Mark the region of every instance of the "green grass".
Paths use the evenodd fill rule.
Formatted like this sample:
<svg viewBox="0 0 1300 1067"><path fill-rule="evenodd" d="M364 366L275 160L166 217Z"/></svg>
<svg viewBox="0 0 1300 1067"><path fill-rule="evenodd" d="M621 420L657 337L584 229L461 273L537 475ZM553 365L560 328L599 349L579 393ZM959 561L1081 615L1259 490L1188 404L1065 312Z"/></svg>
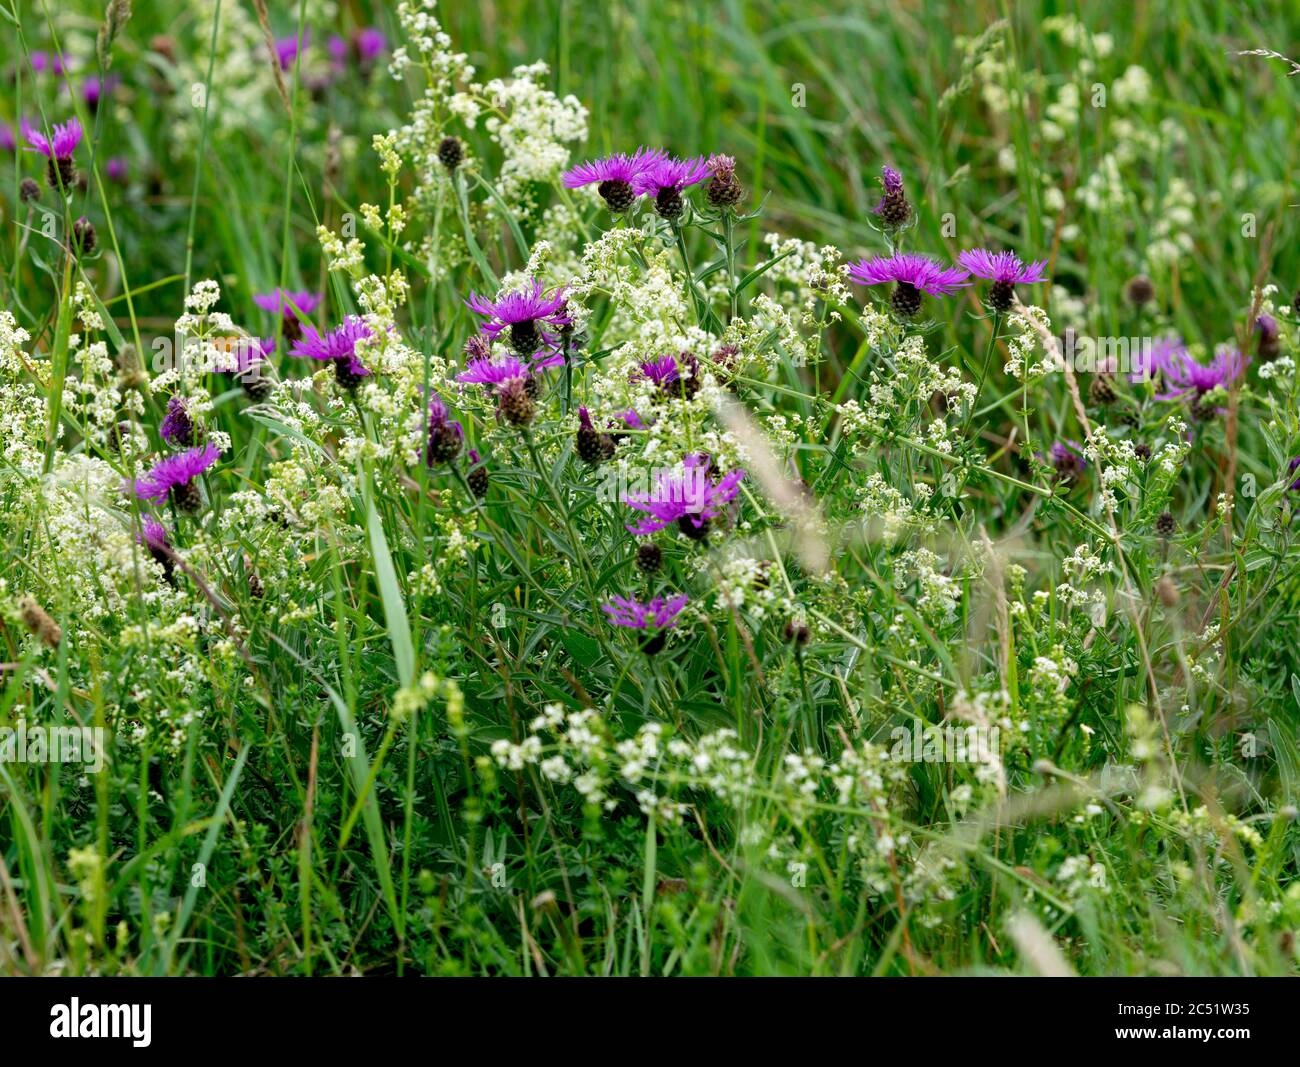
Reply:
<svg viewBox="0 0 1300 1067"><path fill-rule="evenodd" d="M112 737L106 769L0 761L0 971L80 974L837 974L1031 973L1049 948L1076 974L1294 974L1300 756L1300 594L1287 463L1300 453L1297 312L1296 81L1285 62L1238 51L1292 48L1300 22L1287 6L1131 5L1097 16L1083 4L591 3L573 0L448 5L436 12L483 82L544 59L546 87L587 107L587 141L567 144L572 162L644 144L735 156L746 195L734 214L709 217L700 185L680 237L662 222L629 244L614 272L681 315L655 328L692 332L707 370L734 309L735 397L773 442L775 479L750 455L737 509L702 545L671 528L655 537L665 564L652 578L635 569L631 512L576 453L577 405L615 416L631 351L646 359L644 324L602 278L572 299L587 312L574 367L549 373L526 432L500 422L485 391L452 384L478 320L461 298L490 293L548 240L547 287L574 282L584 247L614 225L604 207L548 177L512 190L499 144L435 107L438 130L463 138L471 159L450 181L434 164L384 173L370 139L408 121L423 75L357 71L320 90L321 52L276 80L252 6L213 0L184 7L141 1L111 44L112 104L79 109L86 188L22 202L18 183L45 170L31 152L0 157L0 305L31 338L0 337L0 723L102 725ZM1052 284L1021 287L1019 296L1085 337L1182 337L1201 355L1228 341L1255 354L1254 314L1270 308L1281 323L1279 373L1265 378L1258 357L1209 419L1122 378L1107 403L1089 372L1019 382L1002 369L1024 327L983 308L984 284L928 304L922 366L875 307L881 294L850 283L845 301L770 252L766 233L838 247L847 261L888 250L872 209L883 162L903 172L916 223L896 240L946 259L977 245L1048 259ZM277 338L277 391L256 406L227 374L196 375L181 391L209 402L205 431L230 438L194 518L164 503L171 581L134 535L141 507L116 489L164 451L157 427L173 389L155 359L200 280L215 279L236 330ZM361 276L401 270L411 289L393 316L404 362L353 395L286 354L282 326L251 299L275 286L324 292L320 329L363 310ZM51 75L8 79L36 51L65 53L93 72L100 6L5 3L0 121L64 122L74 101ZM673 399L617 449L638 473L701 449L739 463L724 412ZM898 729L1003 720L999 765L882 761ZM600 611L610 596L681 592L692 602L664 652L651 656ZM421 462L425 386L446 398L491 472L486 498L469 488L470 465ZM367 24L404 43L395 7L355 4L332 26L309 3L270 14L276 37L310 25L313 43ZM1102 427L1121 446L1069 484L1033 456ZM1097 469L1123 464L1124 442L1148 444L1171 465L1137 465L1108 508ZM366 242L363 272L329 271L316 227ZM897 390L878 421L859 425L836 404L871 405L873 384ZM555 705L590 733L565 740L530 725ZM406 231L368 225L360 205L406 203ZM78 260L64 246L77 216L95 224L98 248ZM1094 209L1077 195L1104 174L1115 163L1114 198ZM63 636L43 643L21 598L36 599ZM965 401L925 378L952 369L979 395ZM1156 298L1135 308L1123 290L1144 272ZM1103 555L1098 574L1070 572L1083 544ZM1097 34L1072 43L1051 18L1073 17ZM1151 77L1145 99L1125 98L1132 64ZM763 297L794 308L790 332L776 328ZM89 369L77 355L99 341L113 367ZM734 555L764 564L741 581L723 570ZM118 450L111 425L130 421L140 445ZM740 608L718 603L718 583L744 586ZM130 348L155 386L129 386ZM1058 110L1071 84L1081 103L1073 117Z"/></svg>

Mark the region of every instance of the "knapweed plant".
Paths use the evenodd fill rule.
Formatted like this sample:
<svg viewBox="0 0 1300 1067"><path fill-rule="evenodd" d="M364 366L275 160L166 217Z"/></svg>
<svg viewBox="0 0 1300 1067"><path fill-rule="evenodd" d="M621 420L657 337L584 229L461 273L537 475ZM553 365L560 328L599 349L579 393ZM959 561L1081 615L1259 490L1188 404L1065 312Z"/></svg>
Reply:
<svg viewBox="0 0 1300 1067"><path fill-rule="evenodd" d="M846 3L809 17L775 0L710 37L688 18L594 4L504 5L512 17L484 31L480 6L246 5L111 2L93 17L19 3L3 68L0 300L0 969L23 974L578 974L1293 973L1296 968L1300 681L1295 509L1300 504L1294 172L1295 87L1283 62L1203 18L1189 35L1204 56L1152 55L1159 33L1124 44L1070 16L871 18ZM71 725L99 737L101 768L46 743ZM513 25L557 66L505 57ZM637 38L612 58L597 27ZM460 52L442 17L482 47Z"/></svg>

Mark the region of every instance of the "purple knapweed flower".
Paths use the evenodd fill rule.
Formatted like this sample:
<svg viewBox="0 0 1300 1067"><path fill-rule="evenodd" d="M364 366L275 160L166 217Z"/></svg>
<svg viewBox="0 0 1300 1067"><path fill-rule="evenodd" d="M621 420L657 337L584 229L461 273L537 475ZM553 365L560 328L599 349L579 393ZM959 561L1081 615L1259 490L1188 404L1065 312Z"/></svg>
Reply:
<svg viewBox="0 0 1300 1067"><path fill-rule="evenodd" d="M269 313L285 316L295 316L302 319L309 318L322 302L322 295L309 291L294 291L277 288L266 293L254 294L252 298L256 305Z"/></svg>
<svg viewBox="0 0 1300 1067"><path fill-rule="evenodd" d="M129 176L128 162L125 157L112 157L106 161L105 168L106 176L112 181L119 184L126 184Z"/></svg>
<svg viewBox="0 0 1300 1067"><path fill-rule="evenodd" d="M1265 362L1270 362L1278 357L1280 350L1280 330L1278 322L1273 316L1266 314L1260 314L1255 320L1254 331L1259 337L1257 350L1260 359Z"/></svg>
<svg viewBox="0 0 1300 1067"><path fill-rule="evenodd" d="M185 452L159 460L146 475L129 486L137 498L161 502L169 497L179 510L189 513L195 513L201 505L201 496L195 480L219 459L220 451L215 444L210 443L205 446L192 448Z"/></svg>
<svg viewBox="0 0 1300 1067"><path fill-rule="evenodd" d="M1168 387L1164 393L1158 394L1158 399L1171 400L1191 395L1190 412L1197 420L1207 420L1215 414L1224 414L1226 409L1210 406L1202 399L1219 387L1226 387L1243 373L1245 362L1240 352L1228 345L1223 345L1216 350L1215 357L1208 365L1200 363L1185 350L1169 355L1162 370L1164 383Z"/></svg>
<svg viewBox="0 0 1300 1067"><path fill-rule="evenodd" d="M273 44L273 54L283 72L289 70L309 43L310 31L305 31L301 38L294 37L280 38L276 39Z"/></svg>
<svg viewBox="0 0 1300 1067"><path fill-rule="evenodd" d="M880 180L882 188L882 197L870 211L877 215L888 228L899 229L908 222L912 214L912 208L905 195L902 176L899 172L889 165L883 165Z"/></svg>
<svg viewBox="0 0 1300 1067"><path fill-rule="evenodd" d="M1083 452L1083 446L1075 441L1067 439L1053 443L1048 459L1055 470L1057 479L1063 481L1071 481L1079 477L1087 469L1087 462Z"/></svg>
<svg viewBox="0 0 1300 1067"><path fill-rule="evenodd" d="M643 375L657 386L660 392L667 396L681 396L689 399L698 392L700 385L699 362L692 352L683 352L680 357L665 355L653 360L642 362L640 368Z"/></svg>
<svg viewBox="0 0 1300 1067"><path fill-rule="evenodd" d="M662 650L666 643L668 631L675 626L677 618L690 600L686 594L678 594L667 599L660 595L644 604L634 598L613 596L610 602L601 606L611 625L647 632L647 636L641 645L641 650L647 655L653 656Z"/></svg>
<svg viewBox="0 0 1300 1067"><path fill-rule="evenodd" d="M687 594L679 594L670 598L658 597L644 604L633 598L613 596L610 603L601 606L606 613L612 625L637 629L651 629L660 630L674 626L676 619L689 601Z"/></svg>
<svg viewBox="0 0 1300 1067"><path fill-rule="evenodd" d="M553 347L558 343L559 337L545 328L560 329L572 324L566 312L567 302L563 288L547 297L540 282L534 280L530 288L498 295L495 302L472 292L465 303L477 313L488 318L481 328L482 332L493 339L509 327L509 343L518 355L525 357L533 356L543 344Z"/></svg>
<svg viewBox="0 0 1300 1067"><path fill-rule="evenodd" d="M378 60L387 50L387 40L382 31L376 27L364 27L354 33L352 43L359 61L364 65L371 64Z"/></svg>
<svg viewBox="0 0 1300 1067"><path fill-rule="evenodd" d="M989 303L995 311L1006 312L1012 308L1014 301L1014 286L1018 284L1034 284L1045 280L1044 272L1048 260L1035 261L1026 266L1015 253L1008 251L993 253L985 249L979 248L964 251L957 256L959 265L976 276L992 282L989 291Z"/></svg>
<svg viewBox="0 0 1300 1067"><path fill-rule="evenodd" d="M872 285L894 283L895 288L891 297L891 305L902 318L911 318L920 311L922 292L935 296L946 296L970 284L968 271L953 267L946 267L928 256L912 253L896 253L891 256L859 260L850 267L849 275L852 280L862 285Z"/></svg>
<svg viewBox="0 0 1300 1067"><path fill-rule="evenodd" d="M1134 355L1128 377L1130 384L1155 380L1173 362L1180 361L1187 353L1182 339L1176 335L1168 335L1152 339L1150 344L1143 344Z"/></svg>
<svg viewBox="0 0 1300 1067"><path fill-rule="evenodd" d="M689 159L663 158L655 160L637 175L631 183L635 194L654 198L656 211L660 216L671 221L678 219L684 211L684 201L681 193L684 188L699 183L711 173L703 156Z"/></svg>
<svg viewBox="0 0 1300 1067"><path fill-rule="evenodd" d="M622 213L632 206L637 194L634 184L650 166L667 158L667 153L661 148L648 149L642 146L633 154L619 153L599 159L587 161L565 172L561 177L565 187L573 189L597 183L599 193L613 213Z"/></svg>
<svg viewBox="0 0 1300 1067"><path fill-rule="evenodd" d="M426 464L431 467L451 462L460 452L463 445L464 433L460 422L451 419L449 410L444 402L435 395L428 402L428 427L425 454Z"/></svg>
<svg viewBox="0 0 1300 1067"><path fill-rule="evenodd" d="M53 126L53 137L48 139L24 120L22 126L24 135L31 146L28 150L38 152L51 159L70 159L83 137L83 129L79 120L74 117L66 123Z"/></svg>
<svg viewBox="0 0 1300 1067"><path fill-rule="evenodd" d="M111 74L105 78L91 77L81 84L82 99L92 114L96 112L103 98L111 93L120 81L117 75Z"/></svg>
<svg viewBox="0 0 1300 1067"><path fill-rule="evenodd" d="M135 536L136 543L145 548L152 559L163 568L165 578L171 583L174 570L174 561L168 533L164 525L153 516L148 514L141 514L141 529Z"/></svg>
<svg viewBox="0 0 1300 1067"><path fill-rule="evenodd" d="M680 376L675 356L665 355L656 359L642 362L640 368L643 376L662 388L678 380Z"/></svg>
<svg viewBox="0 0 1300 1067"><path fill-rule="evenodd" d="M532 372L528 364L514 356L507 356L496 359L483 357L469 361L464 372L456 376L456 380L465 384L477 384L495 387L512 378L528 378Z"/></svg>
<svg viewBox="0 0 1300 1067"><path fill-rule="evenodd" d="M13 130L6 122L0 125L0 149L11 154L15 152L17 147L16 137Z"/></svg>
<svg viewBox="0 0 1300 1067"><path fill-rule="evenodd" d="M331 59L331 68L336 72L340 72L345 68L350 49L348 41L340 35L334 34L329 37L327 43L327 50Z"/></svg>
<svg viewBox="0 0 1300 1067"><path fill-rule="evenodd" d="M302 324L306 322L321 304L323 299L320 294L309 291L294 291L277 288L265 293L253 294L252 300L260 308L281 318L283 335L288 343L293 344L302 336Z"/></svg>
<svg viewBox="0 0 1300 1067"><path fill-rule="evenodd" d="M706 536L710 522L721 514L723 508L734 500L745 471L737 469L715 483L709 477L710 460L706 457L691 455L686 457L680 470L659 473L650 492L629 494L626 499L628 506L647 513L647 517L635 525L626 525L629 532L639 536L648 535L676 523L681 533L698 541Z"/></svg>
<svg viewBox="0 0 1300 1067"><path fill-rule="evenodd" d="M303 325L301 337L294 343L289 355L325 362L331 362L334 366L337 381L344 389L354 390L370 372L355 354L357 343L372 336L372 332L363 319L357 316L348 316L339 327L323 335L310 325Z"/></svg>
<svg viewBox="0 0 1300 1067"><path fill-rule="evenodd" d="M152 547L166 547L169 543L168 533L164 525L151 515L145 513L141 518L142 529L136 536L137 543Z"/></svg>
<svg viewBox="0 0 1300 1067"><path fill-rule="evenodd" d="M193 446L198 438L197 428L189 411L187 403L184 398L174 394L168 401L165 415L159 427L160 436L167 443L183 447Z"/></svg>
<svg viewBox="0 0 1300 1067"><path fill-rule="evenodd" d="M35 51L30 54L30 62L33 73L39 75L48 72L61 77L67 71L67 66L62 58L51 55L43 51Z"/></svg>
<svg viewBox="0 0 1300 1067"><path fill-rule="evenodd" d="M22 132L30 146L27 150L39 152L47 158L47 182L51 188L69 190L75 182L76 174L72 158L83 137L83 129L79 120L74 117L67 122L53 126L53 135L50 139L23 120L21 124Z"/></svg>

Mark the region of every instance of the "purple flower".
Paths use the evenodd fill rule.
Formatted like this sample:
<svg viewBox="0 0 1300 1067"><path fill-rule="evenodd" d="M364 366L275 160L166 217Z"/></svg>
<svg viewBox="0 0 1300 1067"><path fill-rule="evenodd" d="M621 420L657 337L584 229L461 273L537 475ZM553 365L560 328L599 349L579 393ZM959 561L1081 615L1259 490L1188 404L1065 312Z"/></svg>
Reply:
<svg viewBox="0 0 1300 1067"><path fill-rule="evenodd" d="M639 364L643 375L657 385L660 392L667 396L678 396L689 400L698 392L701 382L699 361L692 352L682 352L679 357L667 355Z"/></svg>
<svg viewBox="0 0 1300 1067"><path fill-rule="evenodd" d="M58 75L62 75L66 72L67 66L59 56L52 56L43 51L33 51L30 56L32 72L39 75L48 72Z"/></svg>
<svg viewBox="0 0 1300 1067"><path fill-rule="evenodd" d="M1270 362L1280 354L1280 331L1278 322L1272 315L1262 314L1257 317L1254 327L1254 331L1259 337L1257 350L1261 361Z"/></svg>
<svg viewBox="0 0 1300 1067"><path fill-rule="evenodd" d="M1053 444L1050 451L1049 461L1055 469L1057 478L1063 481L1070 481L1080 476L1087 467L1087 462L1083 454L1083 448L1078 442L1067 439Z"/></svg>
<svg viewBox="0 0 1300 1067"><path fill-rule="evenodd" d="M648 428L647 424L642 420L636 411L631 408L619 414L618 418L629 428L637 430L644 430Z"/></svg>
<svg viewBox="0 0 1300 1067"><path fill-rule="evenodd" d="M946 268L936 260L920 254L908 253L897 253L889 257L874 257L869 260L861 260L850 266L850 277L859 284L870 285L893 283L905 284L934 296L948 295L970 284L968 272L957 268Z"/></svg>
<svg viewBox="0 0 1300 1067"><path fill-rule="evenodd" d="M675 357L671 355L665 355L654 360L642 362L640 368L644 376L662 389L681 378Z"/></svg>
<svg viewBox="0 0 1300 1067"><path fill-rule="evenodd" d="M1194 394L1191 407L1193 416L1206 419L1211 413L1201 401L1202 397L1219 387L1224 387L1240 376L1244 369L1244 361L1240 352L1227 345L1218 348L1212 362L1207 365L1198 362L1185 349L1169 354L1162 369L1166 390L1157 399L1168 400ZM1222 415L1223 409L1214 409Z"/></svg>
<svg viewBox="0 0 1300 1067"><path fill-rule="evenodd" d="M128 163L124 157L112 157L106 161L106 175L110 180L120 184L125 184L128 179Z"/></svg>
<svg viewBox="0 0 1300 1067"><path fill-rule="evenodd" d="M577 188L596 183L620 181L632 186L651 165L667 160L667 153L661 148L648 149L642 146L634 154L619 153L603 158L585 162L565 172L561 177L566 188Z"/></svg>
<svg viewBox="0 0 1300 1067"><path fill-rule="evenodd" d="M185 452L162 459L141 479L128 486L138 498L160 502L169 497L181 511L192 512L197 511L202 499L193 481L213 465L219 457L220 451L215 444L210 443L205 446L192 448Z"/></svg>
<svg viewBox="0 0 1300 1067"><path fill-rule="evenodd" d="M666 599L662 595L644 604L633 598L614 596L609 604L602 605L602 610L606 612L612 625L630 628L663 630L674 626L677 617L689 601L689 597L683 593Z"/></svg>
<svg viewBox="0 0 1300 1067"><path fill-rule="evenodd" d="M53 139L48 139L24 120L22 124L22 131L30 146L29 151L37 151L52 160L69 160L83 138L83 129L79 120L74 117L66 123L53 126Z"/></svg>
<svg viewBox="0 0 1300 1067"><path fill-rule="evenodd" d="M687 159L661 157L654 159L631 180L634 191L639 195L653 196L664 190L677 190L699 183L710 174L705 158L701 156Z"/></svg>
<svg viewBox="0 0 1300 1067"><path fill-rule="evenodd" d="M348 389L354 389L370 372L355 355L356 343L373 335L363 318L356 316L349 316L334 330L322 335L312 325L303 325L301 335L290 350L292 356L333 363L339 384Z"/></svg>
<svg viewBox="0 0 1300 1067"><path fill-rule="evenodd" d="M322 295L308 291L293 291L277 288L267 293L254 294L252 299L257 306L270 313L283 316L294 315L301 319L309 318L319 306L322 301Z"/></svg>
<svg viewBox="0 0 1300 1067"><path fill-rule="evenodd" d="M172 583L175 564L167 530L153 515L141 513L141 529L135 536L136 543L144 547L153 561L161 566L168 581Z"/></svg>
<svg viewBox="0 0 1300 1067"><path fill-rule="evenodd" d="M656 212L663 218L675 220L681 216L685 206L681 192L683 188L696 184L708 177L710 172L704 157L695 157L690 159L662 158L654 160L632 180L631 185L634 194L654 198Z"/></svg>
<svg viewBox="0 0 1300 1067"><path fill-rule="evenodd" d="M141 518L142 530L136 536L136 542L152 549L161 549L169 547L169 540L167 531L164 525L151 515L145 513Z"/></svg>
<svg viewBox="0 0 1300 1067"><path fill-rule="evenodd" d="M160 425L159 432L163 440L170 444L186 447L194 445L196 441L196 428L189 412L187 403L181 396L173 395L168 402L165 416Z"/></svg>
<svg viewBox="0 0 1300 1067"><path fill-rule="evenodd" d="M430 398L428 406L428 430L425 454L426 463L429 467L450 462L461 452L464 435L461 423L451 419L449 410L444 402L435 395Z"/></svg>
<svg viewBox="0 0 1300 1067"><path fill-rule="evenodd" d="M599 159L585 162L565 172L561 178L566 188L576 188L598 183L598 191L612 212L619 213L627 210L633 203L637 194L634 184L649 167L666 159L668 154L661 148L649 149L641 147L631 155L620 153Z"/></svg>
<svg viewBox="0 0 1300 1067"><path fill-rule="evenodd" d="M970 284L968 271L953 267L945 267L937 261L924 255L911 253L897 253L889 257L877 257L861 260L851 265L849 275L856 283L869 285L896 283L890 302L901 317L910 318L920 310L922 292L935 296L946 296Z"/></svg>
<svg viewBox="0 0 1300 1067"><path fill-rule="evenodd" d="M1014 252L1007 251L992 253L985 249L970 249L959 254L958 263L976 276L993 282L989 292L989 302L995 311L1004 312L1010 311L1014 304L1014 285L1019 284L1034 284L1044 280L1043 272L1047 264L1046 260L1037 261L1025 266Z"/></svg>
<svg viewBox="0 0 1300 1067"><path fill-rule="evenodd" d="M8 153L12 153L16 151L17 144L13 129L6 123L0 125L0 148Z"/></svg>
<svg viewBox="0 0 1300 1067"><path fill-rule="evenodd" d="M530 289L501 294L493 301L472 292L465 302L475 312L488 318L480 330L494 340L508 326L510 344L518 355L525 357L533 355L542 345L555 346L560 338L545 328L560 329L572 323L566 312L567 302L563 288L548 297L539 281L534 280Z"/></svg>
<svg viewBox="0 0 1300 1067"><path fill-rule="evenodd" d="M387 49L387 41L382 31L375 27L366 27L357 31L353 37L353 46L362 65L372 63L385 53Z"/></svg>
<svg viewBox="0 0 1300 1067"><path fill-rule="evenodd" d="M489 357L483 357L472 360L467 364L465 371L458 375L456 380L462 383L497 386L508 380L515 378L528 378L531 373L530 366L514 356L508 356L495 360Z"/></svg>
<svg viewBox="0 0 1300 1067"><path fill-rule="evenodd" d="M111 93L120 80L116 75L110 75L106 78L92 77L83 83L81 89L82 98L92 113L97 110L104 96Z"/></svg>
<svg viewBox="0 0 1300 1067"><path fill-rule="evenodd" d="M1288 466L1288 475L1294 475L1300 467L1300 457L1296 457L1291 460ZM1300 492L1300 478L1288 485L1290 491Z"/></svg>
<svg viewBox="0 0 1300 1067"><path fill-rule="evenodd" d="M1143 345L1134 358L1128 379L1132 383L1150 381L1163 372L1174 362L1180 362L1186 355L1186 350L1181 338L1176 335L1169 335L1164 337L1153 339L1150 345Z"/></svg>
<svg viewBox="0 0 1300 1067"><path fill-rule="evenodd" d="M327 50L331 58L331 67L336 71L340 71L345 67L349 52L349 44L345 38L335 34L330 36L327 42Z"/></svg>
<svg viewBox="0 0 1300 1067"><path fill-rule="evenodd" d="M995 282L1010 284L1031 284L1043 281L1045 277L1043 272L1048 260L1035 261L1026 267L1015 253L1008 251L993 253L985 249L970 249L959 254L957 262L978 277Z"/></svg>
<svg viewBox="0 0 1300 1067"><path fill-rule="evenodd" d="M636 526L628 524L627 529L635 535L644 536L665 528L675 522L682 533L693 539L701 539L707 534L709 522L721 514L723 507L735 499L745 471L734 470L715 484L709 477L710 461L707 457L692 455L685 458L681 470L659 473L651 492L629 494L626 501L629 507L648 513Z"/></svg>
<svg viewBox="0 0 1300 1067"><path fill-rule="evenodd" d="M288 71L298 58L301 51L305 49L309 41L309 31L305 31L301 39L294 37L275 39L273 47L273 53L282 71Z"/></svg>

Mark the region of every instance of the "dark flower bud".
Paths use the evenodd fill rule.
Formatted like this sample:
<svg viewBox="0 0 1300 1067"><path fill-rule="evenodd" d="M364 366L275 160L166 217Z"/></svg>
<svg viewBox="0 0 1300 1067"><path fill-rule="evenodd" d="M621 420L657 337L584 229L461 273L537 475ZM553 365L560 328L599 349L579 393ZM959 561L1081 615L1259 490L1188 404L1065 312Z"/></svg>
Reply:
<svg viewBox="0 0 1300 1067"><path fill-rule="evenodd" d="M35 180L29 177L22 180L19 190L19 197L21 202L28 203L38 199L40 195L40 186Z"/></svg>
<svg viewBox="0 0 1300 1067"><path fill-rule="evenodd" d="M802 647L807 645L811 637L811 632L808 626L804 622L791 619L786 622L783 632L786 642Z"/></svg>
<svg viewBox="0 0 1300 1067"><path fill-rule="evenodd" d="M1089 389L1089 399L1094 405L1103 407L1112 404L1116 399L1116 394L1114 388L1114 379L1110 374L1100 373L1092 379Z"/></svg>
<svg viewBox="0 0 1300 1067"><path fill-rule="evenodd" d="M725 210L734 209L743 197L743 188L735 175L736 162L734 158L722 155L714 155L707 163L713 175L706 189L706 198L713 207Z"/></svg>
<svg viewBox="0 0 1300 1067"><path fill-rule="evenodd" d="M1156 520L1155 527L1157 534L1162 538L1167 540L1173 536L1176 531L1177 527L1176 521L1170 512L1166 511L1160 514Z"/></svg>
<svg viewBox="0 0 1300 1067"><path fill-rule="evenodd" d="M636 554L636 565L638 569L647 574L656 572L662 567L662 552L658 545L651 542L644 542L638 546Z"/></svg>
<svg viewBox="0 0 1300 1067"><path fill-rule="evenodd" d="M81 216L74 222L72 230L72 238L73 250L79 257L92 253L95 249L97 240L94 226L85 216Z"/></svg>
<svg viewBox="0 0 1300 1067"><path fill-rule="evenodd" d="M1130 279L1125 286L1125 298L1134 308L1140 308L1155 298L1155 290L1152 281L1144 275L1139 275Z"/></svg>
<svg viewBox="0 0 1300 1067"><path fill-rule="evenodd" d="M510 424L517 427L523 427L529 424L535 416L536 408L535 401L528 394L525 378L511 378L501 384L497 390L500 415Z"/></svg>
<svg viewBox="0 0 1300 1067"><path fill-rule="evenodd" d="M456 137L448 136L442 139L437 150L438 159L449 172L454 172L463 160L463 150L460 142Z"/></svg>
<svg viewBox="0 0 1300 1067"><path fill-rule="evenodd" d="M594 466L611 457L613 452L613 443L608 434L604 434L597 430L592 422L588 409L580 406L579 411L580 424L576 434L576 450L580 458L587 463Z"/></svg>
<svg viewBox="0 0 1300 1067"><path fill-rule="evenodd" d="M480 455L476 450L471 449L467 452L467 457L471 465L466 479L470 489L474 496L480 499L486 497L489 486L489 476L486 464L482 462Z"/></svg>

